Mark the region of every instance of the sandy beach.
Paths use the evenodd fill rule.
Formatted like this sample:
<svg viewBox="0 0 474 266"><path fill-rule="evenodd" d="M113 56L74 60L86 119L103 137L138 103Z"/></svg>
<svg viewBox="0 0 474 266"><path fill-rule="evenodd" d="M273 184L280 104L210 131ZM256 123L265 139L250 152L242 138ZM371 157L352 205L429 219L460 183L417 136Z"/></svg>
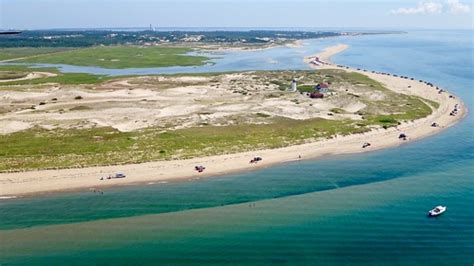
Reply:
<svg viewBox="0 0 474 266"><path fill-rule="evenodd" d="M208 50L211 51L259 51L266 50L281 46L291 47L295 48L296 47L301 47L303 42L303 40L294 40L286 43L280 44L282 43L273 43L261 45L250 45L244 46L246 45L236 46L236 47L228 45L229 46L222 46L221 44L217 45L208 44L204 45L198 45L198 48L203 50L204 51Z"/></svg>
<svg viewBox="0 0 474 266"><path fill-rule="evenodd" d="M26 76L22 78L12 79L4 80L0 80L0 83L7 82L11 82L18 81L35 79L42 78L52 77L57 76L57 74L46 72L33 72L31 73L30 73Z"/></svg>
<svg viewBox="0 0 474 266"><path fill-rule="evenodd" d="M373 130L367 133L347 136L340 136L328 140L282 148L215 156L185 160L152 162L148 163L124 165L81 168L76 169L48 170L0 174L0 199L23 196L34 194L68 190L101 188L118 185L128 185L138 183L156 183L169 180L182 180L203 178L266 167L281 163L336 154L351 154L372 151L402 145L437 133L454 124L464 117L466 111L463 103L460 99L445 91L441 93L437 90L423 82L375 72L351 69L335 65L330 62L330 57L349 48L345 45L337 45L326 49L319 54L305 58L305 61L317 69L325 68L342 69L361 73L384 84L388 89L410 95L414 95L440 103L440 107L429 116L409 123L405 123L395 128ZM100 178L118 172L126 173L127 177L122 179L99 180ZM256 164L249 164L249 160L255 156L261 156L264 160ZM197 173L193 167L197 165L204 165L207 169L202 173ZM406 134L409 138L404 141L397 138L402 133ZM459 110L455 116L450 115L456 104ZM317 57L321 64L317 66L310 63ZM368 142L372 145L366 149L362 148L363 142ZM440 127L432 127L432 123L437 123Z"/></svg>

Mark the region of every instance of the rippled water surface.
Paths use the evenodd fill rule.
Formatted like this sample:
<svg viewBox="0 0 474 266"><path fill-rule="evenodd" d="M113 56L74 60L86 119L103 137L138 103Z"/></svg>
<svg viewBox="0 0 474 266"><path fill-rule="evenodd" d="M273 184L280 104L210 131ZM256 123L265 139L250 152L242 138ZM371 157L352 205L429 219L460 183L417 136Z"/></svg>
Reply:
<svg viewBox="0 0 474 266"><path fill-rule="evenodd" d="M13 265L155 264L176 265L265 265L274 264L299 265L472 265L474 261L474 148L474 121L469 114L461 123L438 135L397 148L360 155L331 157L320 160L297 162L252 172L206 179L109 189L102 195L86 192L58 194L33 198L0 201L0 264ZM215 67L225 70L272 69L306 69L301 60L305 55L312 54L331 44L348 43L351 49L333 58L337 63L406 75L429 80L450 90L462 98L471 111L474 103L473 31L416 31L400 35L383 35L306 41L304 46L293 48L278 48L257 52L238 52L239 56L224 54ZM448 205L448 212L437 218L427 218L426 211L439 204Z"/></svg>

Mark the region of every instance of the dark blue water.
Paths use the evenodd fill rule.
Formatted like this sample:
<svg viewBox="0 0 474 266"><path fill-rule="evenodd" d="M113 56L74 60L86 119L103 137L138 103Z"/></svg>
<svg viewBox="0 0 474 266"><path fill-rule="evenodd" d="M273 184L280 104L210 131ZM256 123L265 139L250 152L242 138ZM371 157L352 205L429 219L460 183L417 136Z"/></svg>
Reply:
<svg viewBox="0 0 474 266"><path fill-rule="evenodd" d="M109 189L102 195L86 192L45 196L36 198L1 201L0 206L0 263L25 264L84 264L249 265L283 264L294 265L414 265L472 265L474 261L474 151L474 121L469 114L461 123L438 135L398 148L360 155L332 157L313 161L297 162L248 173L198 180L143 186ZM474 103L473 42L473 31L420 31L402 35L387 35L319 40L315 44L316 48L303 46L295 50L303 55L315 49L340 42L349 44L351 48L334 58L337 63L412 76L428 80L447 88L462 98L471 111ZM426 211L439 204L448 205L448 210L443 216L433 219L426 218Z"/></svg>

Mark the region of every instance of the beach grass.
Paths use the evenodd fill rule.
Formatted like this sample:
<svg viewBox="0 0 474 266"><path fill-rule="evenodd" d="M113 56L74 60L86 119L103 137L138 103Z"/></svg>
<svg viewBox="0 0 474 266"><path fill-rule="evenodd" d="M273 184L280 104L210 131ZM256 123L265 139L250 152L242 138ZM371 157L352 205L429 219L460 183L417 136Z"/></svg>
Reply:
<svg viewBox="0 0 474 266"><path fill-rule="evenodd" d="M135 163L159 160L184 159L196 157L281 147L303 143L321 138L326 138L337 135L345 135L366 132L368 128L356 126L352 120L335 121L322 119L296 120L281 118L275 118L272 124L220 126L207 126L167 131L152 128L134 132L120 132L109 127L103 128L56 130L50 131L37 128L2 136L0 140L0 171L65 168L98 165Z"/></svg>
<svg viewBox="0 0 474 266"><path fill-rule="evenodd" d="M385 127L385 128L395 126L402 122L406 122L411 121L428 116L433 110L439 108L439 103L415 96L398 93L388 89L379 82L374 80L367 76L360 73L353 72L349 72L342 70L322 70L318 73L323 76L329 82L336 84L349 84L357 87L357 92L353 93L348 93L349 96L355 97L367 106L359 112L363 117L365 125L377 125ZM375 100L365 96L367 92L379 92L384 96L379 99Z"/></svg>
<svg viewBox="0 0 474 266"><path fill-rule="evenodd" d="M5 60L9 60L17 58L31 57L41 55L62 52L74 49L75 48L57 47L22 47L18 48L0 48L0 61Z"/></svg>
<svg viewBox="0 0 474 266"><path fill-rule="evenodd" d="M299 85L298 87L297 85L297 90L300 92L314 92L314 85Z"/></svg>
<svg viewBox="0 0 474 266"><path fill-rule="evenodd" d="M16 62L29 63L58 64L63 64L81 66L94 66L113 69L136 68L167 67L176 66L197 66L206 64L209 58L203 56L187 55L194 49L181 47L159 47L155 46L151 47L131 46L102 46L97 47L69 50L64 52L52 54L46 54L23 59Z"/></svg>
<svg viewBox="0 0 474 266"><path fill-rule="evenodd" d="M49 67L43 67L39 68L23 65L2 65L0 68L0 80L12 79L20 77L25 77L28 73L35 72L47 72L56 74L56 76L44 77L40 78L23 80L11 81L6 81L1 83L0 85L4 86L19 85L36 85L48 83L54 83L66 85L67 84L97 84L117 77L108 76L104 75L96 75L85 73L61 73L57 68ZM10 75L4 74L6 73L11 73ZM17 73L14 76L13 73Z"/></svg>
<svg viewBox="0 0 474 266"><path fill-rule="evenodd" d="M18 64L6 64L4 65L0 65L0 71L3 72L27 72L40 71L56 73L58 72L58 69L56 68L34 68L30 66Z"/></svg>
<svg viewBox="0 0 474 266"><path fill-rule="evenodd" d="M64 85L71 84L69 85L78 84L97 84L108 80L113 79L113 77L100 75L95 75L84 73L61 73L56 76L46 77L33 79L13 81L3 82L0 85L4 86L17 85L31 85L51 83L55 83Z"/></svg>
<svg viewBox="0 0 474 266"><path fill-rule="evenodd" d="M29 74L25 72L13 71L0 71L0 80L4 80L17 79L26 77Z"/></svg>
<svg viewBox="0 0 474 266"><path fill-rule="evenodd" d="M30 85L37 84L49 83L68 84L96 84L112 79L113 77L106 76L100 75L95 75L84 73L63 73L56 76L27 80L23 80L14 82L6 82L2 85L19 85L32 84Z"/></svg>
<svg viewBox="0 0 474 266"><path fill-rule="evenodd" d="M297 120L260 113L254 115L265 122L254 124L240 118L236 119L236 124L221 126L204 123L199 126L174 130L166 125L129 132L121 132L111 127L83 129L55 129L50 131L38 128L4 135L0 139L0 171L12 171L57 168L64 168L116 164L138 163L152 161L182 159L270 148L276 148L330 138L336 135L346 135L366 132L375 127L392 127L402 122L415 120L429 115L439 104L414 96L397 93L386 88L381 84L361 74L335 70L318 71L260 71L251 73L253 82L274 84L276 92L290 82L293 77L297 76L301 78L303 84L315 84L329 81L335 86L344 86L348 84L357 90L349 92L339 88L339 95L327 97L341 97L343 102L353 96L352 102L361 102L366 106L357 112L362 120L340 119L329 120L320 118ZM58 76L27 81L36 84L47 82L58 82L62 84L91 84L101 82L112 78L83 74L61 74L50 68L51 72L58 73ZM202 85L202 81L186 82L161 79L157 88L163 89L176 87ZM144 85L157 84L155 77L128 80L131 84ZM349 114L346 110L338 107L330 110L336 114ZM80 105L71 110L77 111L88 110L87 106ZM9 68L18 71L32 70L23 66ZM383 96L375 100L369 97L375 93ZM211 81L219 78L220 73L213 73Z"/></svg>

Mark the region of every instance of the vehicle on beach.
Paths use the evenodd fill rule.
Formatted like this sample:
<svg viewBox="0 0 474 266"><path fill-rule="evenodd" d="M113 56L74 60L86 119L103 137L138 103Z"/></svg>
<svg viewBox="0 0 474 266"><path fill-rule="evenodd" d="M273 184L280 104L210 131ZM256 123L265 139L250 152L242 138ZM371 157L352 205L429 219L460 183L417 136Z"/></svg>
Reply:
<svg viewBox="0 0 474 266"><path fill-rule="evenodd" d="M124 178L127 176L125 174L121 173L116 173L114 177L115 178Z"/></svg>
<svg viewBox="0 0 474 266"><path fill-rule="evenodd" d="M202 173L206 168L204 166L200 165L197 166L196 165L194 169L200 173Z"/></svg>
<svg viewBox="0 0 474 266"><path fill-rule="evenodd" d="M250 163L256 163L263 160L262 157L258 156L254 157L254 158L250 160Z"/></svg>
<svg viewBox="0 0 474 266"><path fill-rule="evenodd" d="M438 216L445 212L447 208L446 206L436 206L436 207L428 212L428 215L431 217Z"/></svg>
<svg viewBox="0 0 474 266"><path fill-rule="evenodd" d="M110 175L110 174L106 177L105 178L103 177L100 178L100 180L109 179L121 178L125 178L126 176L125 174L121 173L117 173L114 175Z"/></svg>
<svg viewBox="0 0 474 266"><path fill-rule="evenodd" d="M370 146L371 146L371 144L367 142L365 142L362 146L362 148L366 148Z"/></svg>
<svg viewBox="0 0 474 266"><path fill-rule="evenodd" d="M407 139L407 135L403 133L402 132L399 136L399 139L404 140L406 140Z"/></svg>

